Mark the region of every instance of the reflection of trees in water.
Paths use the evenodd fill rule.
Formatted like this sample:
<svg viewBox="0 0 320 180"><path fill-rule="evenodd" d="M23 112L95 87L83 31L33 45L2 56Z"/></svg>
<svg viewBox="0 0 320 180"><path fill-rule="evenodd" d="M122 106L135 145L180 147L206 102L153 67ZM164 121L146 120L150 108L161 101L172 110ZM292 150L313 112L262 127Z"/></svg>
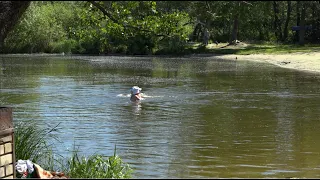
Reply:
<svg viewBox="0 0 320 180"><path fill-rule="evenodd" d="M5 59L1 58L0 61L0 75L4 75L4 71L6 70L6 66Z"/></svg>
<svg viewBox="0 0 320 180"><path fill-rule="evenodd" d="M29 75L30 72L24 67L27 62L19 58L14 58L0 57L0 104L21 104L28 101L36 101L40 96L31 89L36 88L40 86L38 79L40 76L40 74L35 74ZM13 89L9 91L5 91L1 90L2 89Z"/></svg>
<svg viewBox="0 0 320 180"><path fill-rule="evenodd" d="M140 101L136 102L132 102L132 110L134 115L140 115L141 114L142 106Z"/></svg>
<svg viewBox="0 0 320 180"><path fill-rule="evenodd" d="M186 105L179 108L181 112L175 112L172 115L168 115L168 120L165 130L166 134L166 138L168 142L167 147L167 157L168 165L166 166L167 176L170 177L183 177L185 178L192 177L193 170L189 168L192 164L192 160L194 160L194 147L197 146L198 132L201 132L201 118L198 118L198 108L194 106L190 105Z"/></svg>
<svg viewBox="0 0 320 180"><path fill-rule="evenodd" d="M193 76L193 75L195 72L195 71L192 66L193 65L191 61L182 60L176 59L167 59L153 58L152 61L153 68L152 71L152 77L155 78L187 78Z"/></svg>
<svg viewBox="0 0 320 180"><path fill-rule="evenodd" d="M307 89L305 85L301 85L301 83L311 83L309 78L305 79L306 76L302 76L299 72L291 72L277 77L276 88L278 95L275 100L275 112L274 114L277 121L277 125L275 130L276 154L276 160L278 164L286 164L301 168L305 167L306 160L305 155L301 154L306 150L306 146L310 146L310 142L305 140L311 138L317 138L317 134L312 133L318 131L309 130L308 127L313 126L317 127L320 124L316 123L315 124L308 122L314 118L317 108L311 104L318 101L312 97L307 97L309 93L318 90L314 90L315 86L310 86ZM314 113L307 114L305 110L309 109ZM313 135L308 136L309 132Z"/></svg>
<svg viewBox="0 0 320 180"><path fill-rule="evenodd" d="M119 135L122 131L126 131L126 134L121 133L126 137L121 138L121 143L130 149L124 155L133 161L133 164L143 165L144 169L137 172L140 173L143 171L144 178L148 176L157 178L163 175L162 177L168 177L163 174L175 174L169 177L176 177L178 173L187 173L188 169L183 168L190 158L192 151L191 142L194 134L192 133L197 131L195 126L192 126L192 121L195 117L196 109L188 106L188 109L181 107L177 109L175 106L180 106L174 102L170 102L161 100L163 101L142 101L138 104L130 103L122 108L122 122L119 129ZM141 108L138 115L134 114L137 108Z"/></svg>
<svg viewBox="0 0 320 180"><path fill-rule="evenodd" d="M292 110L294 110L293 104L291 103L289 99L284 96L287 95L292 95L292 93L288 92L289 88L287 83L292 81L286 77L278 77L278 82L276 87L277 89L277 93L279 94L274 108L275 110L274 114L277 122L275 132L275 139L276 145L275 149L276 153L276 159L274 159L278 162L275 164L285 164L292 159L292 153L294 149L293 144L295 136L294 124L294 120L292 117Z"/></svg>
<svg viewBox="0 0 320 180"><path fill-rule="evenodd" d="M301 74L301 72L293 72L285 74L278 75L276 83L276 90L278 95L274 100L276 102L274 109L274 114L277 124L275 131L275 140L276 144L275 148L276 152L276 164L285 164L287 168L297 168L299 171L304 168L318 167L319 158L313 153L318 153L319 143L314 141L319 139L320 134L318 130L320 125L318 121L314 119L317 118L318 106L319 99L315 92L318 92L318 87L313 85L315 81L319 82L319 79L317 80ZM307 152L311 154L303 154ZM312 177L316 177L313 174Z"/></svg>
<svg viewBox="0 0 320 180"><path fill-rule="evenodd" d="M280 103L276 111L275 115L277 123L277 125L275 131L276 152L277 156L276 160L279 161L276 163L283 164L287 164L284 162L292 160L292 153L294 149L293 145L295 136L294 123L294 119L292 119L290 111L293 109L289 106L291 105L287 103Z"/></svg>
<svg viewBox="0 0 320 180"><path fill-rule="evenodd" d="M320 124L316 121L318 117L318 86L303 84L307 82L319 83L319 80L311 80L307 77L300 79L294 78L290 72L288 76L277 68L265 71L245 69L241 66L234 68L237 62L229 61L223 70L218 63L201 60L197 61L179 60L167 60L157 59L146 63L149 68L151 63L155 69L144 69L140 63L142 70L117 68L106 63L106 67L82 61L31 59L22 60L0 61L7 68L4 72L5 76L1 75L1 86L8 88L38 87L44 77L51 77L58 78L67 76L74 85L83 85L95 94L90 100L94 100L94 104L101 101L94 99L100 96L88 86L91 82L95 85L107 84L112 86L117 85L116 89L132 83L132 76L142 81L154 92L159 92L156 88L164 88L166 93L170 93L170 97L143 101L136 105L131 103L128 96L124 103L116 101L104 106L102 112L97 108L97 113L103 113L95 119L90 116L90 123L95 124L100 131L95 130L91 135L100 134L92 138L98 145L103 141L101 148L111 148L116 143L121 156L140 168L137 173L144 177L149 173L155 176L167 173L169 177L216 177L227 177L243 169L229 168L237 164L243 163L264 165L268 161L275 161L271 164L289 164L295 154L298 167L300 159L305 163L317 163L313 153L309 156L315 160L310 160L299 152L305 151L315 152L320 145L315 140L319 135L318 131ZM42 114L38 112L30 116L17 115L18 119L44 119ZM311 92L315 94L314 98L285 97L286 95L307 94ZM31 95L10 94L20 101L30 101ZM183 95L183 99L173 99L171 95ZM48 106L48 102L42 99L43 106ZM83 116L83 123L87 122L87 116ZM88 97L88 93L82 93L83 97ZM155 79L159 79L164 84L160 84ZM299 108L309 104L309 108ZM42 106L37 104L35 110ZM21 110L29 111L30 107ZM8 97L4 92L0 92L4 96ZM56 98L57 92L51 97ZM72 115L71 120L78 116ZM56 88L61 91L58 86L51 86ZM68 87L66 92L73 88ZM76 98L70 102L76 102ZM110 114L104 111L109 110Z"/></svg>

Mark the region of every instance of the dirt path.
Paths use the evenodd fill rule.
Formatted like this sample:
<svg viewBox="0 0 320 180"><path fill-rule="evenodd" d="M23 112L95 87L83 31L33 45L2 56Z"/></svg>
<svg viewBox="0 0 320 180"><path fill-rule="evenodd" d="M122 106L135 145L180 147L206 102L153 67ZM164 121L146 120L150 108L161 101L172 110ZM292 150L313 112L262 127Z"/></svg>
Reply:
<svg viewBox="0 0 320 180"><path fill-rule="evenodd" d="M221 59L234 60L243 61L241 60L246 60L258 62L267 62L284 68L297 69L295 70L307 71L311 72L320 73L320 52L314 52L310 53L301 53L281 54L271 55L267 54L263 54L241 55L224 55L216 57L215 58Z"/></svg>

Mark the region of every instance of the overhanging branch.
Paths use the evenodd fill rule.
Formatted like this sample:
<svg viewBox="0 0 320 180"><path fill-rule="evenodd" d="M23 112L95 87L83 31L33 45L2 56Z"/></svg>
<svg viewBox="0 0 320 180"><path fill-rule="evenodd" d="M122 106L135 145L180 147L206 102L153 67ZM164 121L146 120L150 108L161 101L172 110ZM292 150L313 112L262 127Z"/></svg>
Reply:
<svg viewBox="0 0 320 180"><path fill-rule="evenodd" d="M252 6L254 6L252 4L246 1L242 1L243 3L248 4Z"/></svg>
<svg viewBox="0 0 320 180"><path fill-rule="evenodd" d="M104 15L105 16L106 16L111 20L116 23L119 24L119 21L116 19L108 12L98 3L94 1L87 1L90 2L92 4L101 11Z"/></svg>
<svg viewBox="0 0 320 180"><path fill-rule="evenodd" d="M117 24L121 25L126 28L130 28L140 31L151 33L156 36L158 37L167 36L167 35L160 34L156 34L152 31L144 29L143 29L140 27L138 27L130 25L123 24L120 22L115 18L107 11L106 10L105 8L98 3L94 1L86 1L89 2L101 11L104 15L105 16L107 17L112 21Z"/></svg>

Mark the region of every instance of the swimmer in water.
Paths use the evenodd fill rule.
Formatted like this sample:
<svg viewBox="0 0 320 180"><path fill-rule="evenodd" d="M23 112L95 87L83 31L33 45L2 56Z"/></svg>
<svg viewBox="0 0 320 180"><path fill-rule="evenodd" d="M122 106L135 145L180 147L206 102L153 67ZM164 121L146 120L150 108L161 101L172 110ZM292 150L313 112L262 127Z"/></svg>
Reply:
<svg viewBox="0 0 320 180"><path fill-rule="evenodd" d="M138 86L134 86L130 89L131 95L130 100L134 102L136 102L142 99L141 92L142 88L139 88Z"/></svg>

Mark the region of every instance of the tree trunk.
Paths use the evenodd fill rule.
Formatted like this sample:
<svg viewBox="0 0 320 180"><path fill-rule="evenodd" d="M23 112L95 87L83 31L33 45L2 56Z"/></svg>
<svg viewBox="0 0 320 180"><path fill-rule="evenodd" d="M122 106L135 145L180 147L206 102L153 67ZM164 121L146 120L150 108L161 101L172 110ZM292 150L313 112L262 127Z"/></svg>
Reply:
<svg viewBox="0 0 320 180"><path fill-rule="evenodd" d="M297 1L296 8L297 17L296 22L297 20L297 26L300 26L300 10L301 2L299 1ZM299 41L299 31L295 31L295 40L296 42Z"/></svg>
<svg viewBox="0 0 320 180"><path fill-rule="evenodd" d="M319 5L314 2L315 3L311 6L312 10L312 19L311 23L312 27L311 36L312 38L311 39L312 43L320 43L320 12L319 14L320 8L320 3L319 1Z"/></svg>
<svg viewBox="0 0 320 180"><path fill-rule="evenodd" d="M282 40L282 35L281 24L279 18L279 11L277 1L273 1L274 17L274 25L275 35L277 39L277 41Z"/></svg>
<svg viewBox="0 0 320 180"><path fill-rule="evenodd" d="M287 1L287 15L284 28L283 37L283 41L287 41L286 40L288 36L288 26L290 19L292 9L291 8L291 1Z"/></svg>
<svg viewBox="0 0 320 180"><path fill-rule="evenodd" d="M305 23L306 7L306 3L304 2L302 2L301 18L300 26L299 37L299 43L300 45L304 45L305 41L305 30L306 32Z"/></svg>
<svg viewBox="0 0 320 180"><path fill-rule="evenodd" d="M199 32L199 28L200 24L197 24L194 29L193 33L192 34L192 41L197 41L198 40Z"/></svg>
<svg viewBox="0 0 320 180"><path fill-rule="evenodd" d="M22 15L30 5L31 1L0 1L0 51L3 49L4 41L8 34L14 27L18 22Z"/></svg>
<svg viewBox="0 0 320 180"><path fill-rule="evenodd" d="M233 28L231 38L229 44L231 44L235 43L235 42L237 39L238 30L239 20L239 13L237 13L234 18Z"/></svg>
<svg viewBox="0 0 320 180"><path fill-rule="evenodd" d="M203 42L204 45L208 45L209 37L209 32L207 27L204 28Z"/></svg>
<svg viewBox="0 0 320 180"><path fill-rule="evenodd" d="M200 39L200 34L202 31L202 26L200 24L198 29L197 36L197 42L200 41L201 37Z"/></svg>
<svg viewBox="0 0 320 180"><path fill-rule="evenodd" d="M260 42L262 40L264 40L264 35L262 29L263 28L259 28L259 38Z"/></svg>

